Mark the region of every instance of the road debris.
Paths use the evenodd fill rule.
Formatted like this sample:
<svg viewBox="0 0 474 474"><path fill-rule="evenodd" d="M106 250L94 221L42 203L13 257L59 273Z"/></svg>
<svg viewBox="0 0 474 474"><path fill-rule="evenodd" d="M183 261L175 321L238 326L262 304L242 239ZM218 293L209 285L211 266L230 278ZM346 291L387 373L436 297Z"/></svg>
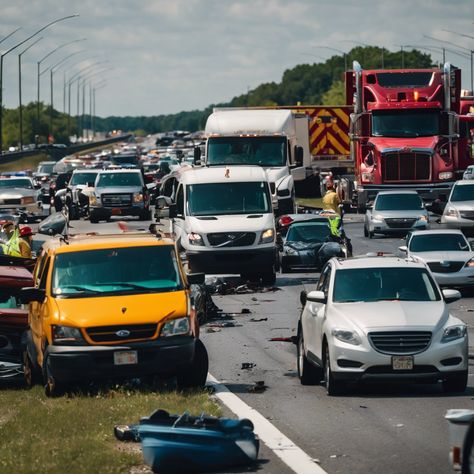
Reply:
<svg viewBox="0 0 474 474"><path fill-rule="evenodd" d="M206 325L210 328L224 328L240 326L241 325L237 325L235 321L226 321L222 322L217 322L209 323Z"/></svg>
<svg viewBox="0 0 474 474"><path fill-rule="evenodd" d="M259 381L255 382L254 386L250 387L248 390L249 393L261 393L265 391L268 387L269 386L266 386L264 381Z"/></svg>
<svg viewBox="0 0 474 474"><path fill-rule="evenodd" d="M245 362L241 364L241 370L248 370L252 369L257 365L254 363L249 362Z"/></svg>
<svg viewBox="0 0 474 474"><path fill-rule="evenodd" d="M270 342L287 342L295 344L297 343L297 337L295 336L291 336L289 337L274 337L269 339Z"/></svg>
<svg viewBox="0 0 474 474"><path fill-rule="evenodd" d="M208 327L206 330L207 333L216 333L221 331L221 329L212 327Z"/></svg>
<svg viewBox="0 0 474 474"><path fill-rule="evenodd" d="M248 321L253 322L257 322L268 321L268 318L266 317L264 318L252 318Z"/></svg>

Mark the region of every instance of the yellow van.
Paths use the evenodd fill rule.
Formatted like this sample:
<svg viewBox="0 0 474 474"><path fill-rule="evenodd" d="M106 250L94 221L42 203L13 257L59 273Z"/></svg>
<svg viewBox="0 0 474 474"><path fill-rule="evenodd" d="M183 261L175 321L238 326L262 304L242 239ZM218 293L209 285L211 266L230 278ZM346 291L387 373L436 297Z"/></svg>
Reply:
<svg viewBox="0 0 474 474"><path fill-rule="evenodd" d="M22 289L22 301L29 304L29 329L24 357L25 380L31 385L43 379L47 395L58 395L71 383L101 379L112 379L153 375L164 377L176 376L179 388L201 387L205 384L208 367L207 351L199 338L199 325L191 301L189 284L204 282L204 274L185 274L174 242L148 233L126 233L113 235L87 235L53 239L45 244L36 265L34 275L35 287Z"/></svg>

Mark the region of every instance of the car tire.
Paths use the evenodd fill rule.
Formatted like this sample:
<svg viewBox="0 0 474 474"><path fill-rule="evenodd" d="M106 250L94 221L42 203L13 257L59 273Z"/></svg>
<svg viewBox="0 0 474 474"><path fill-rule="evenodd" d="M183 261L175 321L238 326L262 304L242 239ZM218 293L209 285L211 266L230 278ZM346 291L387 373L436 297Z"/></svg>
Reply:
<svg viewBox="0 0 474 474"><path fill-rule="evenodd" d="M140 213L139 218L140 221L144 221L151 220L152 218L151 210L147 209L145 209Z"/></svg>
<svg viewBox="0 0 474 474"><path fill-rule="evenodd" d="M64 395L66 391L66 385L57 380L57 378L52 375L49 362L49 358L46 357L43 364L43 376L45 395L50 398L58 397Z"/></svg>
<svg viewBox="0 0 474 474"><path fill-rule="evenodd" d="M304 342L303 333L300 329L298 336L297 351L297 369L299 380L302 385L313 385L318 384L321 380L323 375L323 371L311 364L304 353Z"/></svg>
<svg viewBox="0 0 474 474"><path fill-rule="evenodd" d="M282 264L281 267L281 271L282 275L284 273L290 273L291 269L287 264Z"/></svg>
<svg viewBox="0 0 474 474"><path fill-rule="evenodd" d="M206 382L209 362L207 350L201 340L196 339L194 357L192 363L187 367L177 374L177 386L179 390L194 389L200 389L204 388Z"/></svg>
<svg viewBox="0 0 474 474"><path fill-rule="evenodd" d="M364 237L367 237L365 238L369 237L369 233L366 225L364 225Z"/></svg>
<svg viewBox="0 0 474 474"><path fill-rule="evenodd" d="M369 239L373 239L374 237L374 232L369 230L368 231L368 235Z"/></svg>
<svg viewBox="0 0 474 474"><path fill-rule="evenodd" d="M94 224L99 223L99 219L96 217L92 215L90 215L89 220L91 224Z"/></svg>
<svg viewBox="0 0 474 474"><path fill-rule="evenodd" d="M328 345L326 343L324 350L324 380L326 388L327 394L330 396L339 395L343 393L346 385L342 382L335 379L332 372Z"/></svg>
<svg viewBox="0 0 474 474"><path fill-rule="evenodd" d="M41 372L38 367L34 364L29 355L27 350L25 349L23 353L23 366L24 380L27 387L30 388L40 383L42 379Z"/></svg>
<svg viewBox="0 0 474 474"><path fill-rule="evenodd" d="M272 286L275 284L276 280L276 273L274 268L272 267L271 269L261 275L262 285L267 286Z"/></svg>
<svg viewBox="0 0 474 474"><path fill-rule="evenodd" d="M80 219L80 215L79 210L77 205L73 204L69 207L69 218L71 221Z"/></svg>
<svg viewBox="0 0 474 474"><path fill-rule="evenodd" d="M468 378L468 371L464 371L463 373L448 377L447 379L442 382L442 388L445 393L449 393L464 392L467 386Z"/></svg>

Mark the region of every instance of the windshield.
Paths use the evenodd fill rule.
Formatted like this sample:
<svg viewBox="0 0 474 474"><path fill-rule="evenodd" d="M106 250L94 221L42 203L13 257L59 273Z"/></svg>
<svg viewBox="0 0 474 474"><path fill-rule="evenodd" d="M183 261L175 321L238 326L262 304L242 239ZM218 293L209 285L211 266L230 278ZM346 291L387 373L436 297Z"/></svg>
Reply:
<svg viewBox="0 0 474 474"><path fill-rule="evenodd" d="M0 182L0 188L22 188L33 189L32 182L28 179L13 179L9 178L11 179L1 179Z"/></svg>
<svg viewBox="0 0 474 474"><path fill-rule="evenodd" d="M337 270L335 276L333 301L341 303L354 302L371 302L385 300L418 301L440 301L440 295L428 272L423 268L385 267L387 268L368 268Z"/></svg>
<svg viewBox="0 0 474 474"><path fill-rule="evenodd" d="M110 158L111 161L116 164L136 164L137 162L137 157L134 155L115 155Z"/></svg>
<svg viewBox="0 0 474 474"><path fill-rule="evenodd" d="M395 111L373 111L372 116L372 135L375 137L409 137L432 136L439 134L439 114L436 110L431 111L421 110L423 111L411 110L399 110Z"/></svg>
<svg viewBox="0 0 474 474"><path fill-rule="evenodd" d="M240 165L258 165L266 167L276 166L278 167L286 165L286 138L279 136L272 136L268 137L227 137L209 138L208 143L208 150L207 163L211 165L235 164Z"/></svg>
<svg viewBox="0 0 474 474"><path fill-rule="evenodd" d="M98 173L73 173L70 184L73 185L85 185L89 183L94 183Z"/></svg>
<svg viewBox="0 0 474 474"><path fill-rule="evenodd" d="M405 210L419 210L423 209L423 205L420 197L416 194L388 194L377 196L374 207L374 210L380 211Z"/></svg>
<svg viewBox="0 0 474 474"><path fill-rule="evenodd" d="M474 201L474 184L469 184L467 185L456 185L453 189L452 194L449 201Z"/></svg>
<svg viewBox="0 0 474 474"><path fill-rule="evenodd" d="M125 173L122 172L118 173L107 173L99 174L98 182L96 187L121 187L132 186L137 187L142 186L141 174L137 173Z"/></svg>
<svg viewBox="0 0 474 474"><path fill-rule="evenodd" d="M53 164L47 164L39 165L37 171L39 173L51 174L53 171L53 170L55 163L51 163Z"/></svg>
<svg viewBox="0 0 474 474"><path fill-rule="evenodd" d="M409 250L412 252L422 252L445 251L471 251L470 247L464 236L457 234L431 234L427 235L414 235L411 239L409 245Z"/></svg>
<svg viewBox="0 0 474 474"><path fill-rule="evenodd" d="M55 260L52 283L52 291L55 296L86 297L126 293L127 294L165 292L182 289L174 248L170 246L148 246L144 247L114 248L86 251L72 252L57 255Z"/></svg>
<svg viewBox="0 0 474 474"><path fill-rule="evenodd" d="M330 230L328 224L322 223L315 223L313 224L307 224L291 225L286 238L286 242L296 241L308 243L318 243L325 242L330 235Z"/></svg>
<svg viewBox="0 0 474 474"><path fill-rule="evenodd" d="M212 183L189 185L187 187L187 202L189 214L193 216L208 216L236 214L246 214L267 213L272 212L271 200L268 188L268 184L264 182L236 182L232 183Z"/></svg>

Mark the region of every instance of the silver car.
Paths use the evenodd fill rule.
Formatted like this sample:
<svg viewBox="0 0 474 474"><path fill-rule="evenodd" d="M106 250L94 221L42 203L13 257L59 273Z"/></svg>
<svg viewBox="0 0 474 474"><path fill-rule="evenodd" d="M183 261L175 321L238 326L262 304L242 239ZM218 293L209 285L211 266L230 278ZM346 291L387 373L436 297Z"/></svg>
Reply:
<svg viewBox="0 0 474 474"><path fill-rule="evenodd" d="M420 197L416 191L387 191L379 192L376 197L372 208L368 208L365 218L364 229L364 236L372 239L375 233L385 234L407 232L411 230L424 230L429 228L429 216Z"/></svg>
<svg viewBox="0 0 474 474"><path fill-rule="evenodd" d="M460 181L457 181L453 186L447 203L440 222L450 228L464 229L469 230L469 229L474 230L474 181L470 180L464 180Z"/></svg>
<svg viewBox="0 0 474 474"><path fill-rule="evenodd" d="M471 166L468 166L463 174L463 180L473 180L474 178L474 165L469 165Z"/></svg>
<svg viewBox="0 0 474 474"><path fill-rule="evenodd" d="M8 178L0 179L0 210L5 211L5 210L20 211L26 214L27 218L35 218L43 213L42 206L40 202L39 191L39 187L34 183L32 178L26 177L12 177Z"/></svg>
<svg viewBox="0 0 474 474"><path fill-rule="evenodd" d="M399 250L410 257L415 257L425 262L429 267L438 284L443 287L461 287L474 286L474 252L464 235L460 230L448 229L424 231L416 231L407 236L407 245L399 248Z"/></svg>

